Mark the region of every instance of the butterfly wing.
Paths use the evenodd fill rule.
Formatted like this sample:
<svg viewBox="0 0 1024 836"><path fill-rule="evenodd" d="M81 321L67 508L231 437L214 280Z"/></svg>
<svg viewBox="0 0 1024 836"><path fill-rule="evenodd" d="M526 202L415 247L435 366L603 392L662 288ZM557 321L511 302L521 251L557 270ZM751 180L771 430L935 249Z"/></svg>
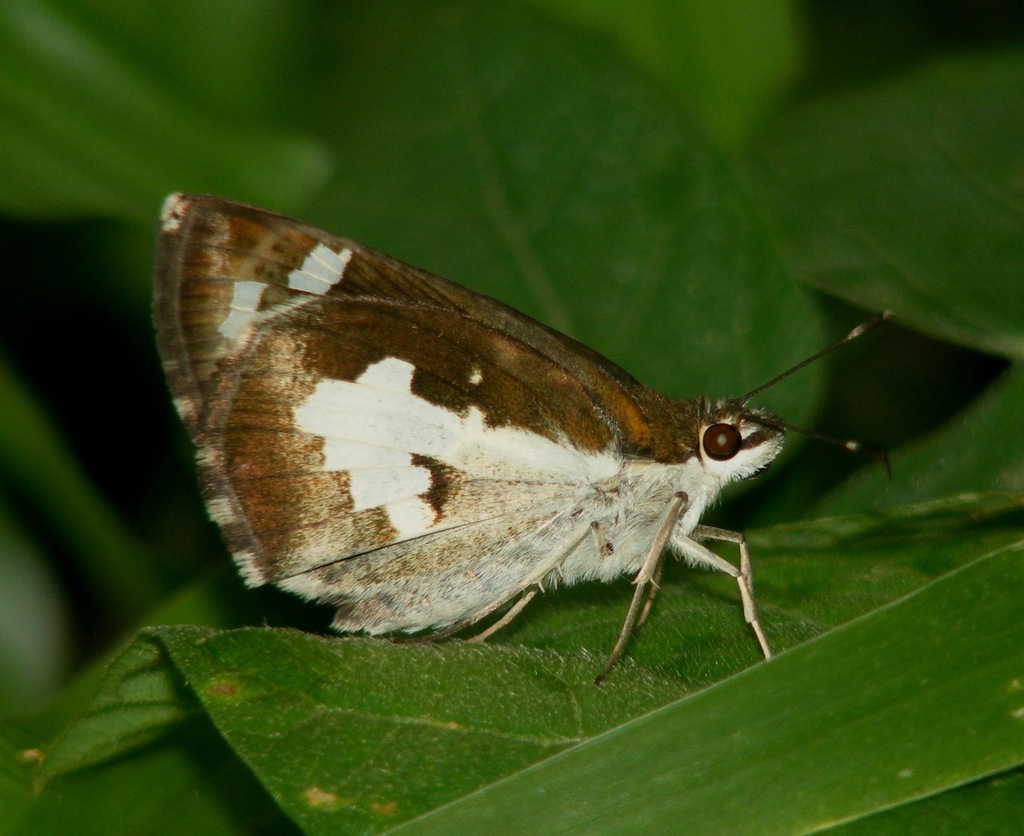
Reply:
<svg viewBox="0 0 1024 836"><path fill-rule="evenodd" d="M159 245L155 306L158 341L175 402L199 449L205 498L249 584L275 583L310 598L341 604L336 626L378 632L444 627L500 603L541 579L571 550L585 547L587 520L572 516L582 494L617 475L624 451L650 450L649 416L662 407L660 398L591 350L482 295L291 219L216 198L175 195L165 205Z"/></svg>

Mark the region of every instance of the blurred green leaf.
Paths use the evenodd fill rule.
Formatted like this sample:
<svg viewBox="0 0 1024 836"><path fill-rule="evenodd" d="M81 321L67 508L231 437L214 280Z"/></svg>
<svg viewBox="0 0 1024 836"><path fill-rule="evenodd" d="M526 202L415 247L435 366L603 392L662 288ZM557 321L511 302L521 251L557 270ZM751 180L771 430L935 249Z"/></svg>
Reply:
<svg viewBox="0 0 1024 836"><path fill-rule="evenodd" d="M15 739L20 737L14 729L0 723L0 814L0 832L6 833L8 829L32 803L31 768L32 753L27 753L25 748Z"/></svg>
<svg viewBox="0 0 1024 836"><path fill-rule="evenodd" d="M942 62L884 85L815 103L776 120L757 147L749 171L788 262L800 280L866 308L893 310L902 322L931 335L1016 359L1024 358L1024 284L1021 280L1024 246L1020 217L1024 211L1024 145L1021 127L1024 123L1024 53L1018 51L994 56L975 56Z"/></svg>
<svg viewBox="0 0 1024 836"><path fill-rule="evenodd" d="M747 170L789 264L799 279L863 307L893 309L900 324L977 349L1019 360L1024 352L1024 296L1020 279L1024 256L1021 127L1024 123L1024 53L1016 52L943 61L887 83L813 103L778 118L756 147ZM1011 370L963 413L893 456L894 480L883 487L866 472L817 503L816 512L837 513L941 497L962 491L1019 490L1024 486L1024 448L1013 439L1024 401L1019 372ZM914 410L914 391L907 391L903 411ZM891 400L875 404L880 412L896 406Z"/></svg>
<svg viewBox="0 0 1024 836"><path fill-rule="evenodd" d="M177 97L199 105L203 111L221 115L227 119L256 124L283 123L282 115L299 82L316 67L317 52L297 50L321 15L318 3L305 0L215 0L147 0L144 14L130 12L119 0L76 0L53 5L65 16L110 45L110 49L175 90Z"/></svg>
<svg viewBox="0 0 1024 836"><path fill-rule="evenodd" d="M45 219L109 214L149 224L162 196L177 189L213 190L284 209L295 208L322 182L330 167L330 156L322 144L264 124L233 122L211 108L199 108L183 88L167 83L140 50L127 54L106 21L95 19L69 4L50 0L8 0L0 6L0 157L6 175L0 183L0 210ZM202 56L185 52L186 60L202 65ZM253 10L247 5L234 7L248 17ZM189 50L199 43L188 38ZM244 75L231 83L242 86ZM177 60L182 61L179 38Z"/></svg>
<svg viewBox="0 0 1024 836"><path fill-rule="evenodd" d="M0 494L0 714L22 713L32 709L51 695L65 675L69 660L69 626L58 578L24 528L15 521Z"/></svg>
<svg viewBox="0 0 1024 836"><path fill-rule="evenodd" d="M789 0L734 0L728 4L707 0L642 0L626 4L612 0L534 0L536 5L571 20L607 32L632 59L667 84L684 103L694 110L713 135L732 145L743 140L759 119L774 105L796 72L800 49L797 5Z"/></svg>
<svg viewBox="0 0 1024 836"><path fill-rule="evenodd" d="M297 831L227 747L207 721L199 718L172 726L158 744L151 745L91 768L61 776L37 788L32 804L17 821L11 819L0 824L0 832L29 835L71 833L80 836L140 833L171 836L184 833L221 834L290 834Z"/></svg>

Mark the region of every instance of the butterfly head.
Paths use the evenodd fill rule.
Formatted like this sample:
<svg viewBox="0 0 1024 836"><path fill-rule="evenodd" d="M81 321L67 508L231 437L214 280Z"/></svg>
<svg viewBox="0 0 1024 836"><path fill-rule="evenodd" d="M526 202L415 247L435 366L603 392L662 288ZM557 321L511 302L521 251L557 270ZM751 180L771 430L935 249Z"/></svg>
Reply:
<svg viewBox="0 0 1024 836"><path fill-rule="evenodd" d="M766 470L781 450L784 438L784 428L770 413L748 406L741 400L724 400L711 403L702 400L699 409L697 451L704 468L723 485L733 481L754 478Z"/></svg>

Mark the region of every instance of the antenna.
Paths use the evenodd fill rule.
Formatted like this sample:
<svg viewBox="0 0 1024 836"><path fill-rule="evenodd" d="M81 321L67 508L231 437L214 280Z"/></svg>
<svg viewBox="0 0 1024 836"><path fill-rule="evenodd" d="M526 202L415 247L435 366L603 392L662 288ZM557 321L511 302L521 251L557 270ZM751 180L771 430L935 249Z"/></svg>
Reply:
<svg viewBox="0 0 1024 836"><path fill-rule="evenodd" d="M891 311L885 310L862 322L840 339L752 390L739 399L744 404L752 397L773 386L784 379L860 336L892 316ZM892 475L891 465L887 451L878 445L866 444L856 440L842 439L803 428L775 419L758 420L766 426L785 431L791 431L819 441L842 447L850 452L873 457L881 461L885 468L890 479Z"/></svg>
<svg viewBox="0 0 1024 836"><path fill-rule="evenodd" d="M837 341L800 362L747 393L739 399L744 403L751 397L775 385L782 380L857 338L892 316L891 311L885 310L863 322Z"/></svg>
<svg viewBox="0 0 1024 836"><path fill-rule="evenodd" d="M892 480L892 471L888 451L879 445L861 442L856 440L839 438L797 426L775 419L763 419L757 418L756 422L762 425L781 430L794 432L815 440L841 447L850 452L860 455L869 456L880 461L886 470L888 478Z"/></svg>

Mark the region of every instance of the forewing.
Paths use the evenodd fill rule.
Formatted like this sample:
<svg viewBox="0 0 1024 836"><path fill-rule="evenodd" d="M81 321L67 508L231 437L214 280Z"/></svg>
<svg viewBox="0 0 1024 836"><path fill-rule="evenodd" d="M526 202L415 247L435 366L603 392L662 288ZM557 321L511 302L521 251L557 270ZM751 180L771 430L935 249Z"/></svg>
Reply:
<svg viewBox="0 0 1024 836"><path fill-rule="evenodd" d="M465 607L486 605L532 581L550 551L569 548L579 526L554 530L552 520L570 512L582 489L615 475L622 440L644 432L643 401L622 396L640 384L590 351L485 297L298 222L215 198L175 196L166 205L159 252L155 308L161 352L178 408L198 444L206 499L249 583L273 582L320 600L364 602L361 625L375 631L440 626L473 614Z"/></svg>

